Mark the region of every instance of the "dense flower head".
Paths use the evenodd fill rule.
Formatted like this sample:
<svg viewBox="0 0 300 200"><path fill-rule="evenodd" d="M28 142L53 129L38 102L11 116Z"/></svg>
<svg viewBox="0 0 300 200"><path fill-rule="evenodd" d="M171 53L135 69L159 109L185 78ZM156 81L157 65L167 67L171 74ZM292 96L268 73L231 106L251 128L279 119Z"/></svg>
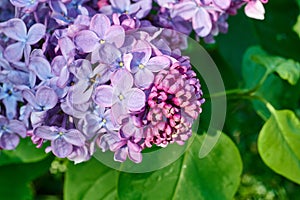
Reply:
<svg viewBox="0 0 300 200"><path fill-rule="evenodd" d="M137 163L142 162L142 151L155 145L165 147L172 143L183 144L192 135L192 125L201 112L201 107L204 101L200 83L191 67L188 57L181 55L181 50L187 48L187 35L193 31L207 42L213 42L216 35L220 32L225 33L228 27L227 18L244 5L247 16L258 19L264 19L264 10L263 5L267 0L118 0L2 0L0 6L0 149L12 150L16 148L22 138L29 137L38 148L46 145L46 152L51 152L59 158L67 158L77 163L88 160L99 149L114 152L114 160L122 162L128 158Z"/></svg>

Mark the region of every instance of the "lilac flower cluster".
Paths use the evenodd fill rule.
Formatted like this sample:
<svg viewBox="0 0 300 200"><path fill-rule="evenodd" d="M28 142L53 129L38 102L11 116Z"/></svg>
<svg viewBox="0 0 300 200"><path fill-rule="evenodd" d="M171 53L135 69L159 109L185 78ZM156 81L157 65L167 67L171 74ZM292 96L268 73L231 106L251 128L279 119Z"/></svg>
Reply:
<svg viewBox="0 0 300 200"><path fill-rule="evenodd" d="M6 14L0 17L0 149L12 150L16 148L22 138L29 137L38 148L46 145L46 152L51 152L59 158L67 158L77 163L89 160L97 148L114 152L114 160L122 162L128 158L137 163L142 162L142 150L154 146L164 147L175 142L181 145L190 137L192 124L201 112L201 106L204 102L200 84L187 58L181 55L181 49L187 48L186 35L180 34L172 29L189 34L193 28L197 35L211 41L218 31L227 28L226 21L228 15L233 13L245 3L248 16L262 19L263 13L262 1L257 0L231 1L204 0L194 1L158 0L154 2L150 0L101 0L97 1L77 0L5 0L0 2L0 11L6 10ZM162 27L171 29L163 29L153 25Z"/></svg>

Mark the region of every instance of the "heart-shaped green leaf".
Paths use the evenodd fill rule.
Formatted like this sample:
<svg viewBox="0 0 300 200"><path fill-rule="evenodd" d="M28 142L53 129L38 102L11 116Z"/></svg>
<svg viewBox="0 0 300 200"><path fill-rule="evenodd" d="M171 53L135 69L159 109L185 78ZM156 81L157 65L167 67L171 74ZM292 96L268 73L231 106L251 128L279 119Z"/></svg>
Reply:
<svg viewBox="0 0 300 200"><path fill-rule="evenodd" d="M216 199L220 199L224 200L228 199L232 199L239 185L241 172L242 172L242 164L239 152L235 145L225 134L221 134L218 142L211 152L204 159L199 159L199 150L203 142L205 136L196 136L195 140L190 149L177 161L171 165L163 169L151 173L141 174L137 174L121 173L119 179L118 192L120 200L143 199L195 199L199 200Z"/></svg>
<svg viewBox="0 0 300 200"><path fill-rule="evenodd" d="M300 121L293 112L288 110L284 110L278 111L274 110L269 120L265 124L262 129L259 135L258 142L258 147L259 153L264 161L271 169L289 179L299 184L300 184Z"/></svg>

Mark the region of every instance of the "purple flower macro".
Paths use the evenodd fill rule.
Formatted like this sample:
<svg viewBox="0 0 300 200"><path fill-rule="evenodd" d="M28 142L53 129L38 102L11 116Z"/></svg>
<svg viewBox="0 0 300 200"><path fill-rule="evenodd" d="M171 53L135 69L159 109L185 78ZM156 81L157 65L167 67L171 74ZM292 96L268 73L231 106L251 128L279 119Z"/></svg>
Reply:
<svg viewBox="0 0 300 200"><path fill-rule="evenodd" d="M99 10L103 13L107 15L111 15L114 13L123 14L127 14L131 15L140 19L141 18L145 17L150 11L152 7L152 0L135 0L132 4L130 0L124 0L120 1L116 0L109 0L109 1L111 5L104 6Z"/></svg>
<svg viewBox="0 0 300 200"><path fill-rule="evenodd" d="M12 119L16 116L17 112L17 102L23 102L23 99L20 91L19 91L15 88L14 88L12 84L8 84L4 83L2 87L0 89L0 100L2 100L6 110L6 116L8 119Z"/></svg>
<svg viewBox="0 0 300 200"><path fill-rule="evenodd" d="M26 129L25 125L21 122L17 120L9 120L3 116L0 116L0 148L3 149L11 150L16 148L19 143L20 140L19 137L25 138L26 136Z"/></svg>
<svg viewBox="0 0 300 200"><path fill-rule="evenodd" d="M90 25L89 30L85 30L78 32L75 36L74 41L77 47L82 51L86 53L93 52L97 49L101 47L103 44L108 43L114 44L118 48L122 46L124 42L125 38L125 33L124 29L120 26L116 25L111 25L110 19L106 16L102 14L97 14L92 17Z"/></svg>
<svg viewBox="0 0 300 200"><path fill-rule="evenodd" d="M38 112L45 111L52 109L57 104L58 100L58 99L57 95L53 89L46 86L41 86L37 91L35 95L30 91L28 90L24 90L23 92L23 96L26 101L31 105L34 110Z"/></svg>
<svg viewBox="0 0 300 200"><path fill-rule="evenodd" d="M115 131L119 129L118 125L114 124L111 118L111 110L109 109L105 109L104 107L96 106L93 111L93 112L86 115L84 120L83 131L86 134L87 138L91 138L95 136L97 134L105 133L111 131Z"/></svg>
<svg viewBox="0 0 300 200"><path fill-rule="evenodd" d="M174 6L171 12L171 16L172 18L176 16L178 16L186 20L191 20L192 22L193 29L194 29L198 36L203 37L207 36L210 32L212 28L212 21L210 15L208 11L208 5L203 3L198 0L196 1L185 1L181 2L178 4L174 5Z"/></svg>
<svg viewBox="0 0 300 200"><path fill-rule="evenodd" d="M49 0L10 0L11 3L15 6L21 8L23 8L23 11L26 12L31 12L35 11L37 7L40 2L45 2Z"/></svg>
<svg viewBox="0 0 300 200"><path fill-rule="evenodd" d="M42 24L37 23L32 26L27 33L27 29L25 24L23 20L16 18L14 18L0 24L0 32L2 31L6 36L12 39L17 41L17 42L10 45L5 49L4 54L5 58L10 61L19 61L22 57L24 52L25 57L25 61L27 60L31 51L31 45L35 44L44 37L46 29L44 25Z"/></svg>
<svg viewBox="0 0 300 200"><path fill-rule="evenodd" d="M85 138L81 132L75 129L73 129L67 130L63 128L44 126L39 126L41 127L37 127L34 131L34 135L40 138L51 141L51 150L55 156L59 157L60 158L64 158L71 155L72 152L78 147L83 147L85 144Z"/></svg>
<svg viewBox="0 0 300 200"><path fill-rule="evenodd" d="M93 98L95 102L100 106L105 107L111 107L112 118L114 122L118 122L122 116L122 118L130 113L138 112L138 111L142 110L145 105L146 98L145 93L141 90L137 88L133 88L133 78L131 74L125 69L123 70L119 70L115 72L112 76L111 81L111 86L107 85L101 85L96 88L95 94Z"/></svg>
<svg viewBox="0 0 300 200"><path fill-rule="evenodd" d="M154 77L153 71L154 72L158 72L161 70L170 66L170 61L167 57L163 56L156 56L151 58L151 51L152 51L151 47L147 42L139 40L135 46L134 45L132 53L134 55L130 64L130 71L135 74L134 76L135 80L135 84L137 87L144 88L149 88L149 86L153 83Z"/></svg>
<svg viewBox="0 0 300 200"><path fill-rule="evenodd" d="M132 138L128 138L122 137L122 135L115 132L110 132L108 133L103 135L100 140L99 139L98 145L102 150L103 152L109 149L110 150L114 152L114 159L115 161L124 162L128 156L132 161L136 163L140 163L142 161L142 157L141 153L142 149L140 145L136 144L136 142L132 140L134 139Z"/></svg>

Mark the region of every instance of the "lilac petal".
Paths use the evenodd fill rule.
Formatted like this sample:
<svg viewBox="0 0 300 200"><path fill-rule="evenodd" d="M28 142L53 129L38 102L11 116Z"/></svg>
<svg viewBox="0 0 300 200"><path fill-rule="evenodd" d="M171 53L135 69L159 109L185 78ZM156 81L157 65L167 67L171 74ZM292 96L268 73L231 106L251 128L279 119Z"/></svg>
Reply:
<svg viewBox="0 0 300 200"><path fill-rule="evenodd" d="M22 0L10 0L10 1L14 6L19 7L23 7L28 6L28 2L25 0L26 1Z"/></svg>
<svg viewBox="0 0 300 200"><path fill-rule="evenodd" d="M54 58L51 63L52 68L52 72L57 76L59 76L61 72L62 68L64 68L67 64L66 59L62 56L58 56L54 57Z"/></svg>
<svg viewBox="0 0 300 200"><path fill-rule="evenodd" d="M87 124L84 127L84 131L83 131L86 135L88 138L89 139L90 139L95 136L102 127L102 123L100 122L99 121L99 117L98 117L93 114L88 114L85 116L85 120Z"/></svg>
<svg viewBox="0 0 300 200"><path fill-rule="evenodd" d="M152 72L146 68L145 68L141 70L138 70L134 77L135 79L135 85L138 87L144 88L148 88L153 82L154 80L154 76Z"/></svg>
<svg viewBox="0 0 300 200"><path fill-rule="evenodd" d="M7 47L6 48L4 52L4 57L9 61L18 61L22 58L25 45L25 43L23 42L17 42L12 44Z"/></svg>
<svg viewBox="0 0 300 200"><path fill-rule="evenodd" d="M129 71L130 71L130 64L133 58L133 55L130 53L126 54L123 55L123 60L125 68Z"/></svg>
<svg viewBox="0 0 300 200"><path fill-rule="evenodd" d="M118 8L122 11L128 11L127 9L129 8L130 4L130 0L121 0L123 1L115 0L110 0L111 5L116 8Z"/></svg>
<svg viewBox="0 0 300 200"><path fill-rule="evenodd" d="M41 126L34 129L34 135L36 135L36 136L46 140L53 140L59 137L58 130L47 126Z"/></svg>
<svg viewBox="0 0 300 200"><path fill-rule="evenodd" d="M42 24L39 23L32 25L28 32L27 38L27 42L26 43L31 45L35 44L44 37L46 32L46 27Z"/></svg>
<svg viewBox="0 0 300 200"><path fill-rule="evenodd" d="M121 48L124 43L125 39L125 31L123 27L122 26L114 25L109 28L104 37L104 40L109 41L107 42L115 44L117 48Z"/></svg>
<svg viewBox="0 0 300 200"><path fill-rule="evenodd" d="M23 98L32 106L36 109L39 109L40 108L37 102L35 97L31 91L29 90L23 90L22 93Z"/></svg>
<svg viewBox="0 0 300 200"><path fill-rule="evenodd" d="M3 134L0 138L0 147L7 150L12 150L16 148L19 143L20 139L19 138L16 134L12 133L6 133L8 132L4 133Z"/></svg>
<svg viewBox="0 0 300 200"><path fill-rule="evenodd" d="M44 122L46 118L47 114L47 111L39 111L37 112L31 112L30 119L31 123L34 129L35 128L41 126Z"/></svg>
<svg viewBox="0 0 300 200"><path fill-rule="evenodd" d="M101 148L103 152L107 151L108 149L112 149L111 147L116 143L117 143L121 140L118 137L118 135L113 133L106 133L108 134L104 134L97 143L100 148Z"/></svg>
<svg viewBox="0 0 300 200"><path fill-rule="evenodd" d="M76 146L84 146L85 142L85 138L80 131L76 130L77 129L72 129L70 130L69 130L62 135L62 136L66 142L67 142Z"/></svg>
<svg viewBox="0 0 300 200"><path fill-rule="evenodd" d="M195 2L187 1L188 2L183 2L174 6L173 10L172 8L171 16L172 18L176 16L178 16L184 19L185 20L189 20L194 17L195 13L197 10L197 6ZM200 20L199 17L198 19Z"/></svg>
<svg viewBox="0 0 300 200"><path fill-rule="evenodd" d="M119 49L112 44L107 43L107 44L104 45L103 48L99 49L99 62L104 64L111 65L121 58L121 53Z"/></svg>
<svg viewBox="0 0 300 200"><path fill-rule="evenodd" d="M81 147L75 147L74 146L73 151L68 157L68 159L74 161L74 164L82 163L83 162L89 160L91 156L90 157L90 153L87 147L88 146L85 146ZM95 151L90 151L93 152Z"/></svg>
<svg viewBox="0 0 300 200"><path fill-rule="evenodd" d="M67 61L70 62L72 61L75 55L75 46L71 39L68 37L64 37L58 40L58 44L60 48L62 54Z"/></svg>
<svg viewBox="0 0 300 200"><path fill-rule="evenodd" d="M10 121L8 126L11 131L19 135L23 138L27 137L26 136L26 129L25 124L17 120L12 120Z"/></svg>
<svg viewBox="0 0 300 200"><path fill-rule="evenodd" d="M136 163L140 163L142 160L141 148L136 144L135 144L130 141L129 140L127 144L128 146L128 156L132 161Z"/></svg>
<svg viewBox="0 0 300 200"><path fill-rule="evenodd" d="M16 116L17 112L17 101L14 99L10 98L6 98L4 99L3 100L3 104L5 105L6 111L6 116L8 119L12 119Z"/></svg>
<svg viewBox="0 0 300 200"><path fill-rule="evenodd" d="M151 58L147 64L147 69L148 69L153 72L159 72L161 70L170 66L170 61L167 57L163 56L158 56Z"/></svg>
<svg viewBox="0 0 300 200"><path fill-rule="evenodd" d="M129 122L127 123L126 124L122 126L121 130L123 134L125 137L125 138L129 138L134 135L135 131L135 127L136 128L133 124L134 123Z"/></svg>
<svg viewBox="0 0 300 200"><path fill-rule="evenodd" d="M97 35L93 32L88 30L83 30L76 34L74 38L75 45L81 50L86 53L92 52L100 46L99 41L100 40Z"/></svg>
<svg viewBox="0 0 300 200"><path fill-rule="evenodd" d="M203 37L207 36L211 31L212 27L212 22L209 14L204 8L200 7L193 18L192 19L193 28L197 34L198 36Z"/></svg>
<svg viewBox="0 0 300 200"><path fill-rule="evenodd" d="M151 46L147 42L142 40L138 40L133 48L132 52L138 52L139 54L135 54L134 58L133 59L136 60L137 60L142 64L146 64L149 60L151 56L152 50ZM137 57L139 58L135 58L137 56L136 55L141 55Z"/></svg>
<svg viewBox="0 0 300 200"><path fill-rule="evenodd" d="M114 94L114 89L110 86L106 85L102 85L98 87L97 87L95 92L94 99L95 103L103 107L111 107L116 101L117 100Z"/></svg>
<svg viewBox="0 0 300 200"><path fill-rule="evenodd" d="M115 152L114 156L114 160L116 161L123 162L126 160L128 153L128 147L123 147L119 149Z"/></svg>
<svg viewBox="0 0 300 200"><path fill-rule="evenodd" d="M56 139L51 142L51 146L53 154L60 158L64 158L71 154L73 150L73 148L72 144L68 143L61 137L60 137Z"/></svg>
<svg viewBox="0 0 300 200"><path fill-rule="evenodd" d="M45 86L43 86L39 88L36 94L36 99L37 103L41 106L44 106L44 109L47 110L52 108L57 104L58 100L58 99L57 95L53 89Z"/></svg>
<svg viewBox="0 0 300 200"><path fill-rule="evenodd" d="M126 93L125 97L128 109L131 111L140 111L145 105L146 98L145 93L141 90L137 88L133 88Z"/></svg>
<svg viewBox="0 0 300 200"><path fill-rule="evenodd" d="M92 68L91 64L88 60L82 59L78 60L76 60L76 64L78 64L79 65L75 67L71 67L70 70L74 75L77 79L81 80L85 80L90 78L92 74Z"/></svg>
<svg viewBox="0 0 300 200"><path fill-rule="evenodd" d="M261 1L259 0L255 0L257 1L252 1L248 2L246 6L245 7L245 13L248 17L256 19L263 20L264 18L265 10L263 5Z"/></svg>
<svg viewBox="0 0 300 200"><path fill-rule="evenodd" d="M57 86L61 88L65 88L69 80L69 78L70 74L67 66L65 66L61 69L59 77L57 81Z"/></svg>
<svg viewBox="0 0 300 200"><path fill-rule="evenodd" d="M67 14L67 7L60 1L57 0L53 1L53 0L49 2L49 5L53 12L55 13L59 13L65 15Z"/></svg>
<svg viewBox="0 0 300 200"><path fill-rule="evenodd" d="M94 88L90 86L88 82L84 81L80 81L79 83L75 84L71 90L69 91L70 103L73 104L80 104L87 103L90 99L92 95L93 89Z"/></svg>
<svg viewBox="0 0 300 200"><path fill-rule="evenodd" d="M104 35L111 25L111 23L109 19L106 15L102 14L97 14L92 17L90 25L90 30L95 32L99 37L99 38L103 39Z"/></svg>
<svg viewBox="0 0 300 200"><path fill-rule="evenodd" d="M31 59L28 68L33 71L34 71L36 75L37 75L40 80L46 80L52 77L51 72L51 67L49 63L45 58L41 57L34 57L32 58Z"/></svg>
<svg viewBox="0 0 300 200"><path fill-rule="evenodd" d="M214 3L219 7L224 10L227 10L225 9L229 8L230 4L231 4L231 0L213 0Z"/></svg>
<svg viewBox="0 0 300 200"><path fill-rule="evenodd" d="M122 104L124 103L118 102L113 105L112 104L111 111L111 117L112 121L116 124L121 124L123 119L127 117L128 113L128 109L127 109L126 105Z"/></svg>
<svg viewBox="0 0 300 200"><path fill-rule="evenodd" d="M113 74L111 78L111 82L114 88L121 92L125 92L129 90L133 85L133 79L132 74L125 69L120 69Z"/></svg>
<svg viewBox="0 0 300 200"><path fill-rule="evenodd" d="M4 26L2 27L0 27L0 31L2 31L6 36L10 38L18 41L22 41L25 42L27 33L27 29L25 24L22 19L15 18L6 22Z"/></svg>

